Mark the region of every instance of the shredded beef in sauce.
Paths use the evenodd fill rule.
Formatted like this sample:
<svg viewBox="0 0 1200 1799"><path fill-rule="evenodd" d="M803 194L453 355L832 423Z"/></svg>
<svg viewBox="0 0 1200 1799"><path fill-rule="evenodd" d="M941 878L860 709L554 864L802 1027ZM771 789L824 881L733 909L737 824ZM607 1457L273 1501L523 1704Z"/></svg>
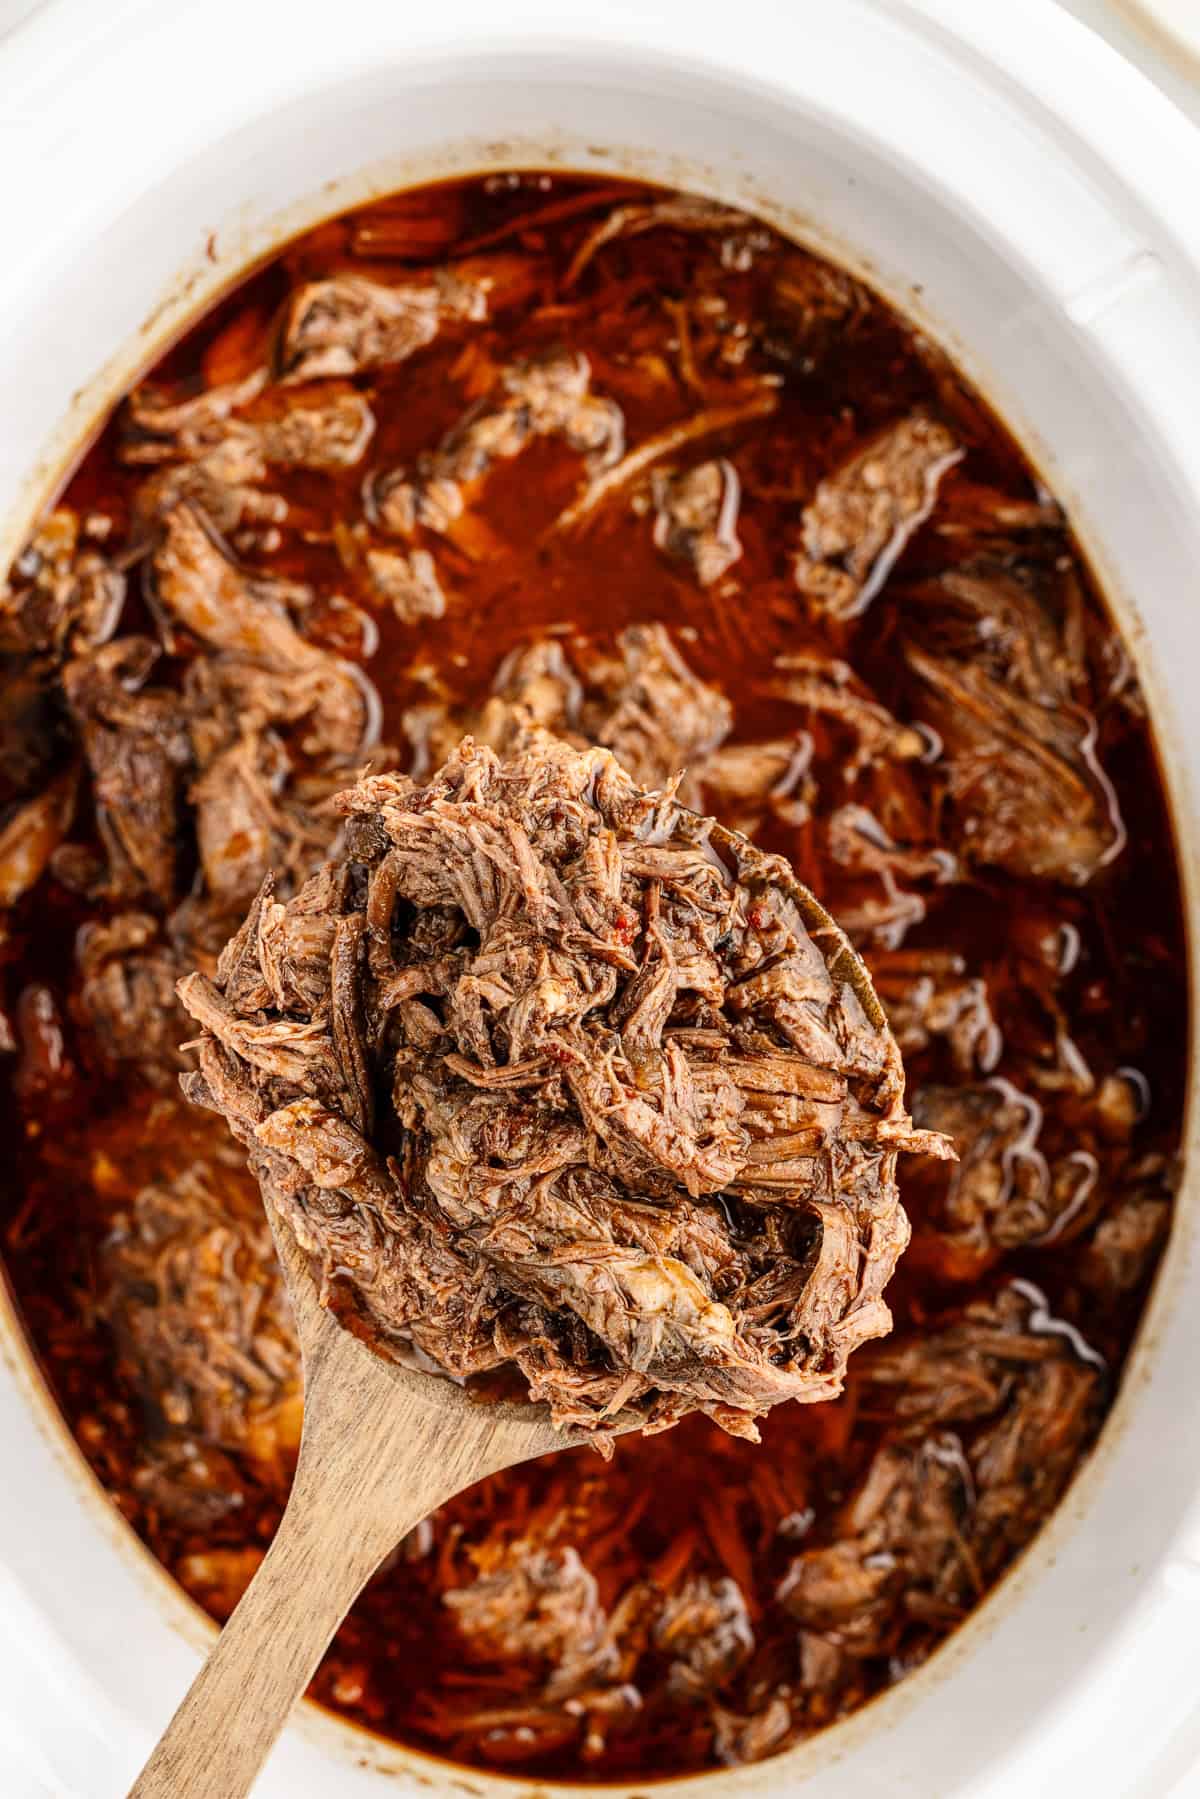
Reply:
<svg viewBox="0 0 1200 1799"><path fill-rule="evenodd" d="M226 1617L262 1559L291 1480L301 1415L298 1351L247 1151L177 1086L224 1107L317 1247L360 1245L365 1220L396 1205L396 1178L363 1153L398 1082L420 1151L402 1172L455 1276L418 1295L362 1258L344 1302L380 1306L449 1359L514 1361L570 1414L595 1420L620 1396L669 1422L702 1328L730 1319L741 1373L668 1432L620 1438L607 1465L585 1448L491 1478L429 1518L397 1548L337 1634L313 1692L358 1721L463 1762L546 1778L648 1779L768 1757L845 1715L929 1657L1036 1534L1096 1438L1171 1220L1187 1049L1176 865L1142 695L1060 509L940 350L853 279L722 203L535 172L400 194L299 238L203 318L122 405L0 585L0 1047L11 1152L4 1260L35 1345L78 1441L121 1511L199 1603ZM851 1068L856 1031L813 1045L831 1011L744 967L762 924L713 933L736 908L711 860L659 842L657 867L583 863L571 891L572 929L533 967L532 862L474 860L386 833L442 775L466 735L476 744L453 777L528 800L531 745L554 743L541 767L607 769L606 795L665 790L786 859L864 954L904 1059L915 1128L950 1135L958 1161L905 1158L899 1183L913 1238L886 1290L895 1330L871 1343L901 1233L887 1146L868 1141L881 1076ZM543 1189L540 1290L496 1305L531 1246L512 1208L489 1243L477 1209L506 1177ZM652 1257L697 1303L667 1333L626 1302ZM842 1396L765 1412L758 1446L727 1432L785 1383L814 1395L845 1379ZM192 970L207 1016L202 1068L174 985ZM581 1239L598 1252L568 1332L558 1326ZM354 1192L317 1183L332 1141L356 1154ZM556 897L570 843L557 825L536 859ZM480 1303L468 1320L438 1309L469 1266ZM370 763L367 811L335 803ZM371 934L393 875L396 934Z"/></svg>
<svg viewBox="0 0 1200 1799"><path fill-rule="evenodd" d="M272 1205L314 1261L323 1298L384 1354L412 1345L447 1372L466 1377L512 1363L559 1425L601 1426L621 1411L638 1411L655 1431L698 1409L734 1433L756 1437L753 1419L785 1399L826 1400L841 1390L849 1353L891 1326L882 1292L909 1237L895 1187L898 1151L953 1154L938 1133L911 1130L896 1045L848 974L849 947L781 861L679 806L671 793L639 790L608 749L578 750L539 728L523 728L505 761L468 737L425 785L402 776L369 776L335 802L347 821L345 861L326 865L283 907L268 882L210 978L195 972L180 983L180 998L203 1032L185 1094L225 1115Z"/></svg>

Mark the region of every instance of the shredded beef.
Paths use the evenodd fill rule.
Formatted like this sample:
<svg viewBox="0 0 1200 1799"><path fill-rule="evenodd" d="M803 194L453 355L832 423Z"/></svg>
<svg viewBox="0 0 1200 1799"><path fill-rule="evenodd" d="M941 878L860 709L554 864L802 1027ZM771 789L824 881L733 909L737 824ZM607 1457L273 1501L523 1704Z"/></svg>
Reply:
<svg viewBox="0 0 1200 1799"><path fill-rule="evenodd" d="M997 865L1012 874L1082 884L1114 860L1126 837L1115 794L1095 754L1096 720L1074 698L1079 672L1066 625L1058 626L1034 593L994 566L952 572L913 593L911 638L905 652L920 689L922 715L944 741L948 792L961 853L975 863Z"/></svg>
<svg viewBox="0 0 1200 1799"><path fill-rule="evenodd" d="M634 780L647 787L658 787L674 780L698 763L726 737L733 719L728 699L715 688L698 680L681 656L664 626L658 625L628 627L619 640L620 662L597 662L590 674L603 699L584 707L582 722L586 737L609 748Z"/></svg>
<svg viewBox="0 0 1200 1799"><path fill-rule="evenodd" d="M421 619L440 619L446 611L446 599L432 556L425 550L415 550L410 554L380 549L369 549L366 553L366 562L372 589L389 603L397 619L404 623L412 623Z"/></svg>
<svg viewBox="0 0 1200 1799"><path fill-rule="evenodd" d="M879 435L820 483L802 518L802 547L795 561L796 583L821 609L842 620L858 615L871 603L911 535L932 511L942 476L961 459L962 449L946 426L919 414L901 420Z"/></svg>
<svg viewBox="0 0 1200 1799"><path fill-rule="evenodd" d="M108 857L108 886L114 896L126 900L144 893L168 903L175 890L181 775L189 756L176 699L166 691L144 687L159 654L158 645L146 638L122 637L69 663L63 673L63 689L79 724L90 773L99 829Z"/></svg>
<svg viewBox="0 0 1200 1799"><path fill-rule="evenodd" d="M741 485L732 464L723 459L706 461L682 473L656 472L651 482L655 507L654 542L667 556L691 566L699 585L708 586L721 578L739 559L743 551L736 532Z"/></svg>
<svg viewBox="0 0 1200 1799"><path fill-rule="evenodd" d="M127 409L121 455L130 464L147 465L179 461L204 462L219 455L227 468L239 464L246 479L261 479L268 465L318 469L352 467L360 460L374 432L375 420L366 399L355 391L274 394L260 401L267 372L262 368L243 381L221 388L210 388L189 399L177 402L151 386L136 390Z"/></svg>
<svg viewBox="0 0 1200 1799"><path fill-rule="evenodd" d="M487 314L487 284L441 270L433 281L403 286L383 286L352 274L305 285L292 295L282 327L280 363L284 378L294 381L355 374L378 365L403 361L434 340L444 320L480 320Z"/></svg>
<svg viewBox="0 0 1200 1799"><path fill-rule="evenodd" d="M673 196L647 204L634 203L616 207L582 242L567 271L564 281L565 288L573 286L596 255L604 246L617 240L661 229L689 232L750 232L755 222L745 213L719 203L686 195Z"/></svg>
<svg viewBox="0 0 1200 1799"><path fill-rule="evenodd" d="M381 528L406 537L418 527L453 537L468 552L483 553L489 545L479 537L481 525L465 518L468 496L481 483L493 461L515 458L535 438L558 437L572 450L585 456L588 469L596 475L619 460L624 442L624 421L616 403L590 393L591 369L584 355L557 352L501 370L495 390L467 412L434 452L424 453L411 475L402 469L384 473L374 479L369 496L371 517Z"/></svg>
<svg viewBox="0 0 1200 1799"><path fill-rule="evenodd" d="M1103 1363L1072 1327L1052 1317L1039 1290L1016 1280L966 1309L962 1319L871 1351L856 1371L860 1406L891 1402L896 1420L843 1509L829 1543L796 1556L778 1591L781 1604L834 1655L830 1677L841 1678L844 1659L897 1654L914 1624L947 1627L964 1615L1011 1554L1025 1545L1058 1497L1097 1428L1107 1385Z"/></svg>
<svg viewBox="0 0 1200 1799"><path fill-rule="evenodd" d="M134 1064L155 1087L164 1087L187 1064L180 1047L186 1033L186 1016L176 1002L175 987L181 964L171 945L163 939L158 922L151 914L123 911L107 922L93 921L81 928L75 950L81 981L75 1005L82 1020L90 1026L102 1057L111 1064Z"/></svg>
<svg viewBox="0 0 1200 1799"><path fill-rule="evenodd" d="M64 508L47 515L17 565L11 585L0 586L0 651L7 653L39 653L59 659L70 650L103 645L115 629L125 598L125 578L94 545L83 545L79 516Z"/></svg>
<svg viewBox="0 0 1200 1799"><path fill-rule="evenodd" d="M293 1454L298 1443L301 1403L298 1359L285 1287L273 1256L268 1226L233 1145L218 1145L211 1160L194 1159L163 1180L139 1189L127 1211L118 1214L103 1249L102 1307L136 1383L165 1425L210 1448L242 1451L268 1476Z"/></svg>
<svg viewBox="0 0 1200 1799"><path fill-rule="evenodd" d="M50 864L72 820L78 787L77 772L72 768L32 798L16 806L0 826L0 910L9 910L34 887Z"/></svg>
<svg viewBox="0 0 1200 1799"><path fill-rule="evenodd" d="M246 1145L265 1192L321 1269L322 1289L387 1351L407 1341L459 1376L513 1362L559 1422L595 1426L633 1406L653 1430L701 1408L729 1429L751 1433L753 1418L784 1398L824 1399L839 1391L850 1351L891 1322L881 1294L908 1234L894 1184L897 1151L943 1144L911 1132L895 1045L849 981L844 942L782 864L679 807L669 794L644 794L604 749L580 751L536 730L508 762L468 740L430 782L370 776L338 801L348 820L348 860L322 873L286 908L265 889L211 980L193 974L179 992L204 1033L189 1096L220 1109ZM318 923L324 930L322 981L293 976L276 943Z"/></svg>
<svg viewBox="0 0 1200 1799"><path fill-rule="evenodd" d="M697 678L664 625L631 625L617 636L614 655L581 644L575 661L555 639L540 639L516 649L497 670L492 696L480 707L465 711L435 705L412 710L405 721L416 752L415 773L424 773L450 754L465 732L503 755L518 746L530 725L545 728L576 747L598 744L611 750L626 772L639 784L654 789L678 781L680 795L691 803L708 783L711 754L732 728L732 707L718 688Z"/></svg>
<svg viewBox="0 0 1200 1799"><path fill-rule="evenodd" d="M991 1074L1003 1051L1003 1038L992 1013L985 981L977 976L968 976L964 959L951 951L899 949L891 952L881 951L872 957L872 976L903 1056L921 1053L940 1040L947 1042L955 1072L964 1079L976 1072Z"/></svg>

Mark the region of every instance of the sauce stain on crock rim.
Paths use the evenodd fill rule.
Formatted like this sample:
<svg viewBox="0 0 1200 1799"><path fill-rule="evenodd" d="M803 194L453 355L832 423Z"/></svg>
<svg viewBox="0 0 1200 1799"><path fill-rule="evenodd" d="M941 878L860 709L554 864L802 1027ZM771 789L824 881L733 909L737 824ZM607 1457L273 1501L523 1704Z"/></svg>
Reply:
<svg viewBox="0 0 1200 1799"><path fill-rule="evenodd" d="M484 175L522 167L637 179L739 206L800 245L848 269L939 345L979 390L1028 458L1063 501L1074 532L1132 654L1138 678L1148 691L1183 889L1190 1008L1189 1069L1183 1137L1185 1159L1200 1153L1200 1118L1194 1077L1200 992L1191 918L1200 914L1200 839L1185 835L1190 782L1139 610L1113 569L1077 492L1031 426L996 401L988 371L977 355L927 309L923 289L877 263L798 209L779 205L749 176L687 158L607 145L579 146L554 133L503 140L462 140L457 146L405 157L328 184L266 221L211 230L127 344L79 391L0 524L0 566L11 562L40 511L50 504L94 439L110 410L193 321L296 235L325 220L391 193L458 176ZM432 1791L502 1799L648 1799L654 1794L710 1793L767 1794L816 1776L919 1705L986 1641L1086 1519L1142 1391L1154 1376L1163 1329L1179 1298L1197 1232L1188 1205L1177 1202L1172 1230L1128 1353L1121 1386L1096 1444L1048 1522L984 1600L920 1668L814 1738L756 1765L645 1781L572 1783L473 1771L459 1764L379 1737L306 1699L292 1721L311 1741L369 1771L403 1776ZM199 1651L205 1653L218 1627L180 1588L117 1511L76 1445L28 1343L6 1281L0 1280L0 1359L26 1398L56 1459L113 1546L151 1587L167 1622ZM1094 299L1101 309L1121 297L1124 281ZM1150 1569L1128 1570L1144 1581Z"/></svg>

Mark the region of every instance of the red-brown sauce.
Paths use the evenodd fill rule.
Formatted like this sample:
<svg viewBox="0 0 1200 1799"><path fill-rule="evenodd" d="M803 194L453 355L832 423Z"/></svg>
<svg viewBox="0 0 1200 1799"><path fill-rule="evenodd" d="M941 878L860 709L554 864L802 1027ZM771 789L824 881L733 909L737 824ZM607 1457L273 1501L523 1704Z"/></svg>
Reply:
<svg viewBox="0 0 1200 1799"><path fill-rule="evenodd" d="M856 931L888 1006L921 1008L920 981L967 982L995 1025L961 1052L936 1026L906 1044L910 1097L928 1087L1017 1092L1018 1122L992 1157L996 1181L1068 1192L1051 1227L984 1240L946 1212L946 1171L907 1167L914 1241L889 1291L899 1343L935 1339L1013 1280L1037 1283L1052 1323L1034 1306L1029 1332L1069 1325L1107 1370L1088 1403L1109 1401L1164 1237L1185 1080L1185 957L1174 851L1150 732L1128 660L1070 534L1011 439L937 351L876 298L819 266L754 222L617 231L568 279L582 245L615 207L653 205L648 189L528 173L464 181L387 201L311 230L238 287L167 353L152 378L179 394L243 378L265 359L290 289L347 269L389 286L450 258L492 263L498 300L487 319L446 329L408 359L351 376L377 420L365 457L346 470L272 469L268 485L289 504L285 527L236 540L244 565L312 588L303 633L344 656L362 656L364 612L379 626L367 667L384 704L384 738L402 744L404 709L430 700L477 707L507 653L540 633L560 634L572 657L611 647L624 626L662 621L693 672L733 702L733 743L809 733L807 805L763 807L758 829L838 915L890 897L882 884L832 857L825 829L835 803L920 819L912 838L954 845L956 879L895 876L921 899L902 921ZM354 1607L315 1681L314 1696L372 1728L461 1761L575 1778L669 1775L773 1752L852 1709L926 1658L970 1607L916 1571L889 1572L858 1611L781 1599L797 1555L863 1537L854 1497L884 1442L914 1443L900 1387L863 1383L853 1365L841 1401L772 1413L757 1449L694 1417L663 1436L619 1441L612 1463L578 1451L484 1481L412 1536ZM8 916L2 1000L15 1040L2 1090L10 1153L3 1197L4 1264L33 1346L84 1454L124 1515L168 1569L219 1617L233 1605L274 1530L287 1489L298 1414L294 1392L247 1431L195 1413L181 1426L122 1338L112 1246L139 1194L205 1163L222 1212L188 1238L186 1189L160 1239L159 1300L179 1229L178 1288L185 1304L200 1258L257 1292L270 1254L255 1191L218 1125L102 1055L79 1002L75 933L114 904L71 891L51 868ZM1018 581L1072 667L1069 705L1085 711L1129 841L1081 884L975 862L954 830L945 752L846 780L847 736L837 718L780 697L778 657L840 658L895 720L921 720L922 690L906 654L923 584L980 559ZM364 476L418 459L494 386L499 368L564 344L588 357L592 388L621 407L628 450L707 410L742 406L745 415L692 441L663 466L727 457L740 481L739 560L708 586L654 542L647 474L618 489L577 529L551 529L583 487L579 454L548 438L494 463L469 505L475 534L429 536L448 606L437 622L399 623L370 589L344 530L361 521ZM881 589L858 616L839 620L799 590L792 566L816 485L881 430L915 411L941 422L963 451ZM617 1648L590 1686L554 1692L563 1645L505 1656L465 1629L443 1595L481 1579L516 1539L579 1556ZM1025 1389L1010 1376L991 1412L934 1421L972 1463L977 1508L982 1435L1008 1405L1025 1462L1057 1469L1046 1486L1018 1473L1002 1547L989 1546L973 1590L982 1593L1051 1509L1099 1422L1020 1413ZM73 727L43 657L8 657L0 750L14 806L73 758ZM696 1582L734 1582L741 1641L722 1671L683 1678L659 1602ZM138 565L130 502L147 471L122 460L119 410L67 485L62 506L109 522L101 547ZM118 631L154 629L154 615L133 579ZM69 841L92 842L92 795L85 775ZM650 1588L652 1621L620 1625L621 1600ZM196 856L184 822L178 894L187 892ZM767 376L778 403L769 414L744 405ZM24 751L30 707L40 718L34 767Z"/></svg>

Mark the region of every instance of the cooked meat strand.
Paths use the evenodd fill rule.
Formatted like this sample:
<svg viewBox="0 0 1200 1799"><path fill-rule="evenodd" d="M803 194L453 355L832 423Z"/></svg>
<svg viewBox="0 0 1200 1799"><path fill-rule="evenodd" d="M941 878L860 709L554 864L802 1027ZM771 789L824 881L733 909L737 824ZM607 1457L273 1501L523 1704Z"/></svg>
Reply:
<svg viewBox="0 0 1200 1799"><path fill-rule="evenodd" d="M627 773L646 788L662 788L678 780L680 793L689 803L696 800L714 762L713 753L731 729L732 707L718 688L697 678L664 625L632 625L619 634L611 655L580 644L573 662L560 642L545 638L517 648L496 672L492 697L478 709L454 712L437 705L413 709L405 722L417 753L414 774L423 774L453 751L465 732L503 756L519 747L530 727L543 727L576 747L598 743L610 749Z"/></svg>
<svg viewBox="0 0 1200 1799"><path fill-rule="evenodd" d="M913 726L901 723L868 692L847 663L839 659L797 653L778 660L779 676L768 683L769 694L845 728L855 741L854 752L844 766L845 780L852 781L876 761L917 762L930 756L931 741Z"/></svg>
<svg viewBox="0 0 1200 1799"><path fill-rule="evenodd" d="M353 391L289 392L259 404L266 378L266 369L226 388L209 388L193 398L174 403L157 388L138 388L129 400L121 449L122 459L137 466L174 462L207 462L211 470L237 468L243 481L261 480L270 464L287 468L334 469L354 466L361 459L375 430L375 418L365 397Z"/></svg>
<svg viewBox="0 0 1200 1799"><path fill-rule="evenodd" d="M878 951L870 957L873 979L903 1056L919 1054L941 1039L947 1043L956 1073L964 1080L975 1073L992 1074L1003 1051L1003 1038L991 1009L987 983L982 977L968 977L963 957L943 951Z"/></svg>
<svg viewBox="0 0 1200 1799"><path fill-rule="evenodd" d="M373 548L367 550L365 558L373 590L386 599L399 622L409 624L423 619L438 620L446 613L446 599L433 558L427 551L418 549L408 553Z"/></svg>
<svg viewBox="0 0 1200 1799"><path fill-rule="evenodd" d="M76 949L80 980L75 1008L94 1033L102 1063L136 1065L144 1079L159 1088L167 1085L188 1063L179 1049L187 1034L187 1017L176 1001L175 988L182 966L176 952L163 940L157 920L145 913L124 911L107 922L92 921L81 929Z"/></svg>
<svg viewBox="0 0 1200 1799"><path fill-rule="evenodd" d="M723 740L732 724L732 710L725 696L693 675L663 625L630 626L618 639L621 662L597 663L589 672L604 701L585 705L580 721L586 738L608 747L634 781L648 788L661 787L699 765Z"/></svg>
<svg viewBox="0 0 1200 1799"><path fill-rule="evenodd" d="M564 289L572 288L601 247L614 240L660 229L705 233L753 228L754 221L745 213L717 202L685 195L678 195L647 204L635 203L617 207L586 237L573 258L563 281Z"/></svg>
<svg viewBox="0 0 1200 1799"><path fill-rule="evenodd" d="M896 1653L915 1624L945 1628L964 1615L1011 1553L1023 1547L1059 1496L1096 1431L1105 1385L1102 1364L1081 1338L1048 1314L1042 1294L1024 1282L1011 1282L989 1300L972 1303L959 1323L911 1337L866 1355L854 1374L862 1405L893 1397L896 1420L834 1527L833 1541L795 1557L779 1588L779 1599L792 1615L834 1653L835 1670L845 1660Z"/></svg>

